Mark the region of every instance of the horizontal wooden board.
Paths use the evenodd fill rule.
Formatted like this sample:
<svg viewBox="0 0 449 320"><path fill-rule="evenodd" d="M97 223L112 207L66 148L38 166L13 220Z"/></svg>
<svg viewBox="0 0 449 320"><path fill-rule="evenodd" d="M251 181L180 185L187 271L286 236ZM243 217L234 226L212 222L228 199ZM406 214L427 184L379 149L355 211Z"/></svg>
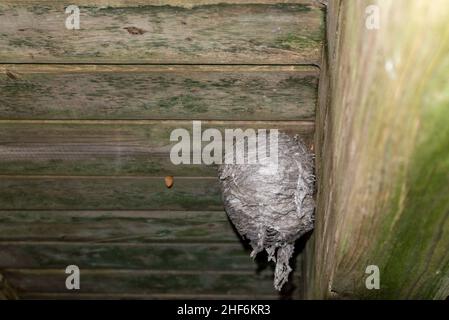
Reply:
<svg viewBox="0 0 449 320"><path fill-rule="evenodd" d="M2 2L0 6L0 63L28 62L53 63L206 63L311 64L319 62L323 34L322 30L324 13L316 1L297 3L257 4L212 4L200 5L189 8L167 5L163 6L143 5L139 2L118 2L113 6L104 1L80 2L80 30L67 30L64 23L69 15L65 13L66 3L55 0L51 1ZM76 0L69 4L77 4Z"/></svg>
<svg viewBox="0 0 449 320"><path fill-rule="evenodd" d="M279 3L298 4L310 5L314 4L316 5L323 4L318 0L187 0L189 1L183 0L73 0L71 3L76 5L85 6L93 3L99 6L108 7L122 7L124 4L132 6L152 5L155 6L173 6L187 8L192 8L196 6L216 4L275 4ZM54 4L58 0L19 0L21 4L31 5L42 4L49 5ZM2 3L7 4L16 4L18 0L2 0Z"/></svg>
<svg viewBox="0 0 449 320"><path fill-rule="evenodd" d="M272 284L272 272L264 272L259 274L252 272L161 272L126 270L85 270L81 269L80 288L72 293L75 300L77 292L82 293L128 293L155 294L159 293L168 294L225 294L230 295L237 294L272 294L276 292ZM31 292L68 293L65 283L67 276L63 270L6 270L5 275L18 292Z"/></svg>
<svg viewBox="0 0 449 320"><path fill-rule="evenodd" d="M82 177L70 176L64 177L20 176L14 177L0 176L0 209L25 210L41 209L66 210L76 209L85 210L108 210L112 209L135 210L223 210L218 178L191 178L177 177L174 184L170 189L165 186L163 177Z"/></svg>
<svg viewBox="0 0 449 320"><path fill-rule="evenodd" d="M239 236L235 233L224 211L207 212L181 211L0 211L0 241L60 241L95 242L109 243L114 242L132 242L183 241L190 242L194 241L203 242L211 241L230 242L238 242Z"/></svg>
<svg viewBox="0 0 449 320"><path fill-rule="evenodd" d="M76 295L72 292L64 293L53 293L31 292L25 292L20 294L20 299L31 300L71 300L75 299L88 300L275 300L280 299L280 295L275 293L271 294L259 294L256 292L248 292L244 294L234 294L230 295L226 294L200 294L180 293L176 294L156 293L151 294L109 293L83 293L77 292Z"/></svg>
<svg viewBox="0 0 449 320"><path fill-rule="evenodd" d="M249 257L250 251L239 243L211 243L207 244L191 243L102 243L46 242L42 241L34 242L0 242L0 269L15 268L29 268L34 269L51 268L65 270L66 266L74 264L83 269L109 269L164 270L214 270L255 271L260 266ZM268 267L268 262L260 261L261 267Z"/></svg>
<svg viewBox="0 0 449 320"><path fill-rule="evenodd" d="M177 128L184 128L192 133L192 121L113 121L55 121L0 121L0 175L12 174L25 175L130 175L163 176L169 175L178 176L217 176L215 166L195 165L174 165L171 161L169 155L171 147L178 142L170 142L170 133ZM313 122L298 121L270 122L248 122L234 121L230 122L216 121L202 121L202 129L217 128L222 132L226 128L278 129L291 135L299 134L307 144L312 145L314 127Z"/></svg>
<svg viewBox="0 0 449 320"><path fill-rule="evenodd" d="M195 119L218 120L313 120L315 112L317 85L317 68L309 67L214 66L141 66L45 65L0 65L0 119Z"/></svg>

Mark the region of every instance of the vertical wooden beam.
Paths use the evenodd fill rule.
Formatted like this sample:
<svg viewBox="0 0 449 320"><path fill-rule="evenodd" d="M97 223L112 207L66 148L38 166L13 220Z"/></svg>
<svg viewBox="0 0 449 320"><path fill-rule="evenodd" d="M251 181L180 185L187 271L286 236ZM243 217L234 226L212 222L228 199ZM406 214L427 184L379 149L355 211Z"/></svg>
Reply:
<svg viewBox="0 0 449 320"><path fill-rule="evenodd" d="M316 127L318 192L315 233L307 249L306 298L334 298L445 299L449 292L449 53L449 10L445 10L446 0L427 1L387 0L331 1L328 10L327 27L328 45L324 62ZM366 267L374 264L380 268L380 289L368 290L366 286ZM366 20L379 9L379 29L366 28ZM365 10L370 5L376 5L368 10L368 16Z"/></svg>

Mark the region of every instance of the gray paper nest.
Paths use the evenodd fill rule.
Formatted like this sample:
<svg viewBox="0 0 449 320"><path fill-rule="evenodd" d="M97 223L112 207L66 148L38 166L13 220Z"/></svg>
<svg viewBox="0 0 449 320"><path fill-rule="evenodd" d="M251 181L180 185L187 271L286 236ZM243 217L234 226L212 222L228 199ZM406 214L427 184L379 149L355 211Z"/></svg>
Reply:
<svg viewBox="0 0 449 320"><path fill-rule="evenodd" d="M274 281L274 287L279 291L287 281L291 269L289 262L294 250L294 242L303 235L313 229L314 216L314 205L313 195L314 191L313 156L304 144L297 136L292 138L281 132L278 137L278 153L277 170L273 168L273 164L269 156L258 160L257 164L224 164L220 166L219 173L222 189L224 205L228 215L242 237L249 239L253 250L251 254L253 258L260 252L264 250L268 253L268 260L276 262ZM248 154L257 151L248 146L247 150Z"/></svg>

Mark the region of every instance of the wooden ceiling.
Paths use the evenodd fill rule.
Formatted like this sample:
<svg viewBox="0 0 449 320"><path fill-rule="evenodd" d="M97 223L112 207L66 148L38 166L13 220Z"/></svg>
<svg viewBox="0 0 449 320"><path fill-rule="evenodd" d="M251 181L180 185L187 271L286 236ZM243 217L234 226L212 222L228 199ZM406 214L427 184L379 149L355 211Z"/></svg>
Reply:
<svg viewBox="0 0 449 320"><path fill-rule="evenodd" d="M69 1L81 8L81 30L68 30L63 26L67 16L62 1L49 1L3 1L0 5L0 271L4 296L23 298L277 298L278 294L272 287L272 267L251 261L247 247L237 236L223 210L215 167L203 165L173 165L170 161L170 132L177 127L191 131L193 120L203 120L203 128L276 128L291 134L299 134L311 147L313 142L315 109L325 13L318 1L307 0L287 1L125 1ZM65 288L65 267L73 264L81 268L81 290L71 292ZM166 175L174 175L174 186L169 189L163 184Z"/></svg>

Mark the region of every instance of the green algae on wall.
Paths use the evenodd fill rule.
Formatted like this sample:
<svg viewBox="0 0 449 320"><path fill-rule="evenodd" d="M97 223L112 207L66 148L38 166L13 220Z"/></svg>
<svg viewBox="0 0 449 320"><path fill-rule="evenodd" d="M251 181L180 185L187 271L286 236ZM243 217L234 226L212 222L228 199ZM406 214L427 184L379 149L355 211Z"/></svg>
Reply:
<svg viewBox="0 0 449 320"><path fill-rule="evenodd" d="M371 30L365 27L365 10L372 1L338 1L330 3L328 21L328 55L325 64L329 78L326 89L321 88L320 105L317 117L318 171L319 175L317 221L313 242L308 248L311 259L308 263L308 297L412 299L445 299L449 294L449 190L449 85L447 76L449 72L449 12L441 9L445 1L424 1L380 0L375 3L380 9L380 28ZM369 290L365 285L367 265L377 265L380 270L380 288Z"/></svg>
<svg viewBox="0 0 449 320"><path fill-rule="evenodd" d="M107 6L101 3L80 7L81 16L80 29L67 32L62 26L66 18L63 3L56 1L50 1L43 4L33 1L25 6L17 3L7 3L0 5L3 14L0 23L0 62L59 62L63 63L80 62L99 63L110 62L129 63L133 62L148 63L212 63L315 64L319 60L323 38L321 33L324 15L320 7L314 2L275 4L208 4L187 8L176 6L153 6L149 5Z"/></svg>

